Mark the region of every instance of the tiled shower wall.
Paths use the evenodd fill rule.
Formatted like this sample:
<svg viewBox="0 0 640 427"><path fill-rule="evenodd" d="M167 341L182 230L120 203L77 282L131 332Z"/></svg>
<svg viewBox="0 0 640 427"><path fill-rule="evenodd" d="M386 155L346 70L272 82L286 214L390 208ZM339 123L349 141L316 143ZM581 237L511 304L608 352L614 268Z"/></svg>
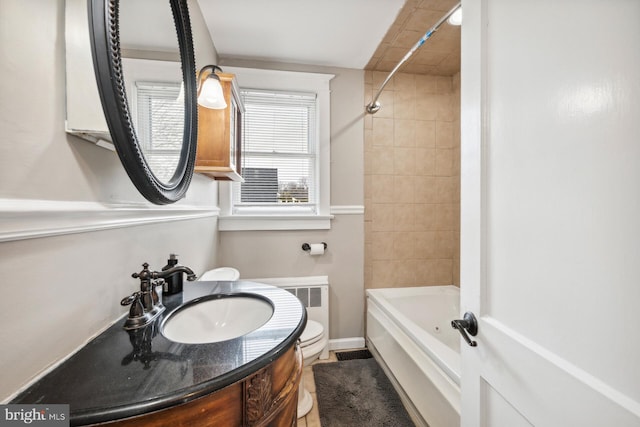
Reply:
<svg viewBox="0 0 640 427"><path fill-rule="evenodd" d="M399 73L388 83L379 100L383 107L374 115L366 115L365 125L365 288L371 288L459 284L460 208L460 76L433 76ZM365 84L365 105L370 102L388 73L366 71Z"/></svg>

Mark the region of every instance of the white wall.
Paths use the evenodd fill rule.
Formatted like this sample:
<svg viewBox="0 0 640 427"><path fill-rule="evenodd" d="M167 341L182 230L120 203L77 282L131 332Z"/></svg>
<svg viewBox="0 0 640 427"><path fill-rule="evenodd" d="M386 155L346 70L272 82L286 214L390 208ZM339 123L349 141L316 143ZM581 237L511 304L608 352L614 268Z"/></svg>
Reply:
<svg viewBox="0 0 640 427"><path fill-rule="evenodd" d="M220 233L221 246L225 248L220 254L221 264L232 266L240 270L242 278L328 275L330 284L330 339L343 339L364 336L364 186L363 151L364 129L364 72L360 70L223 59L221 65L256 68L325 73L336 75L331 81L331 205L333 214L343 207L355 207L350 214L337 213L332 221L330 230L286 231L253 231L249 232L227 231ZM300 248L304 242L313 243L322 241L328 243L328 251L322 256L311 257Z"/></svg>
<svg viewBox="0 0 640 427"><path fill-rule="evenodd" d="M155 269L162 268L170 251L178 253L181 262L199 272L215 266L218 245L217 218L211 215L198 219L133 226L22 240L7 237L12 230L20 232L30 227L61 231L61 220L65 227L81 223L90 227L110 226L124 214L111 206L115 203L144 207L139 211L126 211L127 221L132 222L148 217L150 206L136 191L114 153L65 133L65 81L64 0L3 0L0 4L0 165L0 233L6 238L0 245L0 268L3 272L0 303L0 379L0 401L4 401L43 369L67 355L127 311L119 305L120 299L137 289L138 284L131 276L145 260ZM217 204L217 183L196 175L186 198L176 205L186 210L194 204L203 212L213 212ZM215 62L217 55L205 29L196 27L203 20L194 18L194 36L199 64ZM47 200L42 209L32 209L31 200ZM190 2L191 14L198 14L197 4ZM163 207L161 212L169 212L175 207Z"/></svg>

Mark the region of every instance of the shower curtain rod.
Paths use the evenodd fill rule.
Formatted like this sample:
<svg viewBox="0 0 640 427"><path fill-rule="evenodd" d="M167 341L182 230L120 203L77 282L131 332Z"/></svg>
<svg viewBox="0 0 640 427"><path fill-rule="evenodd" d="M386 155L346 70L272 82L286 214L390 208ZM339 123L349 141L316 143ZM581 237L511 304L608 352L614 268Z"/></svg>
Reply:
<svg viewBox="0 0 640 427"><path fill-rule="evenodd" d="M381 108L381 104L377 101L385 86L402 65L433 35L447 19L461 7L461 3L460 2L448 12L432 27L420 39L392 70L379 88L374 98L366 107L366 111L371 114L375 114Z"/></svg>

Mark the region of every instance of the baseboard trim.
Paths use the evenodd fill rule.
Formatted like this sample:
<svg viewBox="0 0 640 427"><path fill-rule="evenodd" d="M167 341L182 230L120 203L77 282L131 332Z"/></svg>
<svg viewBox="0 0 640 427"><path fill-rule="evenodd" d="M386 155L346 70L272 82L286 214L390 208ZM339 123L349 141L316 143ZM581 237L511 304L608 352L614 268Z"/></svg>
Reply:
<svg viewBox="0 0 640 427"><path fill-rule="evenodd" d="M350 337L352 338L332 339L329 340L329 350L332 351L339 350L356 349L365 348L365 341L364 337Z"/></svg>

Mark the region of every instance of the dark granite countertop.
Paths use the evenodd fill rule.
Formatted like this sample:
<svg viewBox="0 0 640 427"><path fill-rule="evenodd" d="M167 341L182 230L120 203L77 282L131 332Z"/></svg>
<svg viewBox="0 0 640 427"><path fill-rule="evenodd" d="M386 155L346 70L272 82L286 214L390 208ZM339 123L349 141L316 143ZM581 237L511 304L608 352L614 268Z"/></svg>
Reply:
<svg viewBox="0 0 640 427"><path fill-rule="evenodd" d="M10 403L51 404L70 404L71 425L81 425L116 420L166 408L193 400L223 388L244 378L275 360L285 352L300 336L306 323L306 311L298 299L287 291L268 285L245 281L231 282L203 282L185 282L184 293L162 297L166 309L151 325L132 331L123 330L124 319L117 322L49 373L20 394ZM270 300L274 306L274 314L266 324L245 336L221 342L206 344L184 344L170 341L160 333L160 326L164 317L184 302L206 295L239 293L257 294Z"/></svg>

